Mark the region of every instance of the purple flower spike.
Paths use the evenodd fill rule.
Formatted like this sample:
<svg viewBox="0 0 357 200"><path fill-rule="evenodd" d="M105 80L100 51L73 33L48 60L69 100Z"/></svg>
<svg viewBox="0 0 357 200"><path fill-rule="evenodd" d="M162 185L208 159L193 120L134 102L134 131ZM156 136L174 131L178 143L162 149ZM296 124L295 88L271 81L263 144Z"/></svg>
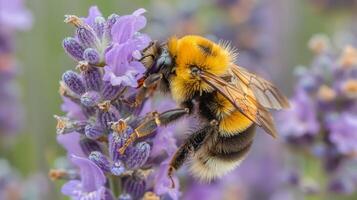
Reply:
<svg viewBox="0 0 357 200"><path fill-rule="evenodd" d="M85 128L85 135L89 138L95 140L93 139L98 139L100 137L104 134L104 131L102 127L98 125L96 125L88 124Z"/></svg>
<svg viewBox="0 0 357 200"><path fill-rule="evenodd" d="M81 73L87 89L88 90L100 91L101 90L102 82L102 77L101 73L99 69L95 67L88 66L87 68L82 70Z"/></svg>
<svg viewBox="0 0 357 200"><path fill-rule="evenodd" d="M123 188L126 193L130 194L133 198L134 199L140 199L144 194L146 185L145 180L140 177L134 175L129 177L124 181Z"/></svg>
<svg viewBox="0 0 357 200"><path fill-rule="evenodd" d="M82 81L80 76L76 73L72 71L67 71L63 74L62 79L68 88L76 94L79 95L81 95L85 93L85 89L84 84Z"/></svg>
<svg viewBox="0 0 357 200"><path fill-rule="evenodd" d="M91 48L87 48L84 52L83 56L84 60L86 60L88 63L96 65L97 64L99 64L100 60L100 56L98 51L95 49Z"/></svg>
<svg viewBox="0 0 357 200"><path fill-rule="evenodd" d="M84 49L79 42L75 39L71 37L68 37L64 39L62 44L63 46L63 47L67 53L69 55L74 59L78 61L84 60L83 59L83 57Z"/></svg>
<svg viewBox="0 0 357 200"><path fill-rule="evenodd" d="M89 155L89 159L92 161L100 168L105 172L109 172L110 170L110 163L106 156L104 156L101 152L95 151L94 151Z"/></svg>
<svg viewBox="0 0 357 200"><path fill-rule="evenodd" d="M100 102L101 98L100 94L98 92L94 91L91 91L84 93L81 97L80 99L82 104L83 105L87 107L91 107L95 106Z"/></svg>
<svg viewBox="0 0 357 200"><path fill-rule="evenodd" d="M84 27L79 27L76 32L78 38L80 42L85 48L89 48L93 47L94 48L98 47L99 41L93 29L87 26L82 26Z"/></svg>
<svg viewBox="0 0 357 200"><path fill-rule="evenodd" d="M90 155L92 151L101 151L101 149L99 145L96 141L86 138L82 138L79 143L82 150L86 156L89 156Z"/></svg>
<svg viewBox="0 0 357 200"><path fill-rule="evenodd" d="M150 154L150 149L151 149L149 144L145 142L141 142L137 144L136 144L134 148L133 147L129 153L128 151L128 156L126 161L126 165L128 169L137 169L143 166L146 162Z"/></svg>
<svg viewBox="0 0 357 200"><path fill-rule="evenodd" d="M88 159L75 156L71 156L71 161L79 168L80 176L80 180L72 180L63 185L62 189L62 193L71 197L77 200L85 199L94 200L99 200L105 198L105 190L104 184L106 183L106 179L101 169L94 163Z"/></svg>

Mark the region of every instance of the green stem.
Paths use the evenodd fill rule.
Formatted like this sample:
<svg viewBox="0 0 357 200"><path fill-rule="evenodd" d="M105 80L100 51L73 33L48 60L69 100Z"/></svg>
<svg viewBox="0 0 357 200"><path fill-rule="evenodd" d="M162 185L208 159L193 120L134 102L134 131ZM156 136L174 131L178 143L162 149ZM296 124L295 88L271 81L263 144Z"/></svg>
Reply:
<svg viewBox="0 0 357 200"><path fill-rule="evenodd" d="M121 181L120 177L112 176L109 177L109 182L110 188L116 198L117 197L120 195L121 191Z"/></svg>

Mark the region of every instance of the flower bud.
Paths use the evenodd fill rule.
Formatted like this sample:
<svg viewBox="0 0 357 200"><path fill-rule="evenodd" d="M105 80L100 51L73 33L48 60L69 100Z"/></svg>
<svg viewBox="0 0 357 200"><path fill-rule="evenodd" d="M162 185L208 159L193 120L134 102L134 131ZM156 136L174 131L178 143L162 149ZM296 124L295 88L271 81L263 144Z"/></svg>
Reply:
<svg viewBox="0 0 357 200"><path fill-rule="evenodd" d="M145 180L140 177L132 176L130 177L129 177L124 181L123 188L124 192L128 193L129 194L134 198L132 199L139 199L144 195L146 186Z"/></svg>
<svg viewBox="0 0 357 200"><path fill-rule="evenodd" d="M96 48L98 43L98 39L93 30L91 30L91 28L87 26L82 26L78 27L76 32L77 34L77 36L82 45L86 48Z"/></svg>
<svg viewBox="0 0 357 200"><path fill-rule="evenodd" d="M121 194L118 199L119 200L132 200L133 198L129 195L131 194L123 193L125 194Z"/></svg>
<svg viewBox="0 0 357 200"><path fill-rule="evenodd" d="M63 74L62 79L68 88L73 92L78 95L81 95L85 93L85 88L84 84L81 79L81 78L78 74L74 72L69 70L70 71L67 71Z"/></svg>
<svg viewBox="0 0 357 200"><path fill-rule="evenodd" d="M86 138L82 138L80 141L80 145L83 152L88 156L92 153L91 152L95 151L99 151L100 153L101 149L99 145L96 141Z"/></svg>
<svg viewBox="0 0 357 200"><path fill-rule="evenodd" d="M125 172L125 168L123 163L120 161L115 162L113 165L112 165L110 170L112 174L116 176L120 176L121 174Z"/></svg>
<svg viewBox="0 0 357 200"><path fill-rule="evenodd" d="M110 82L106 81L105 81L103 85L102 94L104 100L111 100L115 98L119 93L121 91L121 87L119 86L113 86Z"/></svg>
<svg viewBox="0 0 357 200"><path fill-rule="evenodd" d="M136 143L135 147L130 149L127 153L126 166L129 169L133 169L131 170L137 169L143 166L146 162L150 154L150 149L151 149L149 144L145 142L141 142L137 144Z"/></svg>
<svg viewBox="0 0 357 200"><path fill-rule="evenodd" d="M111 14L108 18L108 20L107 20L104 32L106 39L109 40L112 38L111 31L112 28L115 23L119 18L119 15L115 14Z"/></svg>
<svg viewBox="0 0 357 200"><path fill-rule="evenodd" d="M99 52L95 49L91 48L87 48L84 52L83 55L84 61L85 59L88 63L96 65L97 64L100 62L100 57Z"/></svg>
<svg viewBox="0 0 357 200"><path fill-rule="evenodd" d="M92 161L100 168L105 172L110 172L111 168L110 167L110 163L106 156L104 156L101 152L97 151L94 151L90 153L89 158Z"/></svg>
<svg viewBox="0 0 357 200"><path fill-rule="evenodd" d="M99 16L95 18L94 29L98 37L98 38L102 38L104 32L105 26L106 21L104 17Z"/></svg>
<svg viewBox="0 0 357 200"><path fill-rule="evenodd" d="M111 133L108 138L109 142L109 154L111 158L114 162L119 161L124 158L124 155L121 155L118 150L125 144L125 138L117 133Z"/></svg>
<svg viewBox="0 0 357 200"><path fill-rule="evenodd" d="M102 78L100 70L98 68L90 66L86 67L88 68L82 70L81 73L87 89L88 90L100 91L101 90L102 82Z"/></svg>
<svg viewBox="0 0 357 200"><path fill-rule="evenodd" d="M82 105L86 106L87 107L91 107L95 106L100 102L101 98L100 94L98 92L94 91L90 91L85 93L81 96L80 100Z"/></svg>
<svg viewBox="0 0 357 200"><path fill-rule="evenodd" d="M98 121L101 125L104 128L108 130L111 128L111 123L114 122L118 121L118 120L120 116L118 110L108 102L105 102L99 106L100 108L100 109L97 116Z"/></svg>
<svg viewBox="0 0 357 200"><path fill-rule="evenodd" d="M104 131L101 126L90 124L88 124L85 128L85 135L89 138L94 140L99 138L100 137L104 134Z"/></svg>
<svg viewBox="0 0 357 200"><path fill-rule="evenodd" d="M64 39L62 43L63 47L67 53L69 55L74 59L78 61L84 60L83 59L83 57L84 49L79 42L75 39L71 37L68 37Z"/></svg>

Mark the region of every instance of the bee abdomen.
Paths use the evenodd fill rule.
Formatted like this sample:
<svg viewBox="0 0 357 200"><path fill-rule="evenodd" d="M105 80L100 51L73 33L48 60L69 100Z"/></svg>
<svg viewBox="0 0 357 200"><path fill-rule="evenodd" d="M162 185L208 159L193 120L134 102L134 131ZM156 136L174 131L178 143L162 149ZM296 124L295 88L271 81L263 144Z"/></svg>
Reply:
<svg viewBox="0 0 357 200"><path fill-rule="evenodd" d="M256 127L252 126L245 131L229 137L225 137L217 133L208 138L207 142L194 154L190 168L193 175L201 181L208 182L214 179L222 176L236 168L245 157L249 150L252 144L255 133L255 128Z"/></svg>

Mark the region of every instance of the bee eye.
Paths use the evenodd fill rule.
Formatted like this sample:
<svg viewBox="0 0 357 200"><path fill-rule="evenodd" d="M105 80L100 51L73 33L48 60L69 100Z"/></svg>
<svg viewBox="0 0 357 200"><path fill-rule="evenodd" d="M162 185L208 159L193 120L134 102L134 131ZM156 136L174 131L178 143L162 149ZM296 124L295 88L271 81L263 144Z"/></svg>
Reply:
<svg viewBox="0 0 357 200"><path fill-rule="evenodd" d="M191 68L191 74L195 76L198 76L201 70L197 67L195 66Z"/></svg>

